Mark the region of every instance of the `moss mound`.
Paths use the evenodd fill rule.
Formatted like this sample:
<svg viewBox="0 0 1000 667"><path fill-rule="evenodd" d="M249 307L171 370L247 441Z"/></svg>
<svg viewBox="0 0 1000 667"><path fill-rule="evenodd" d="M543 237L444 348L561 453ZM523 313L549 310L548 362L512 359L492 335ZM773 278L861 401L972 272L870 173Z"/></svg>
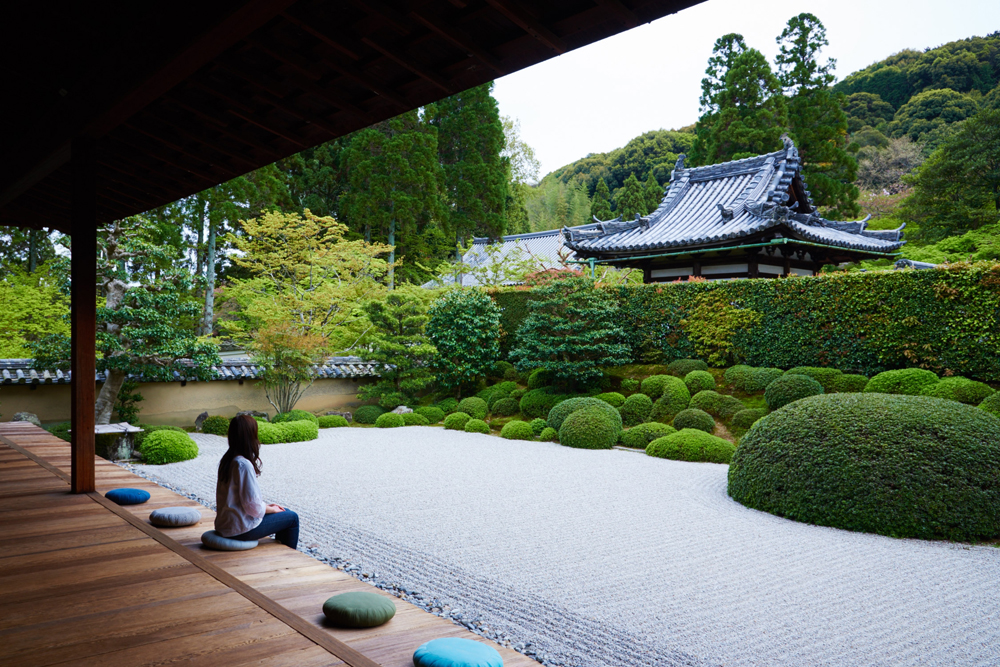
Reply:
<svg viewBox="0 0 1000 667"><path fill-rule="evenodd" d="M601 400L616 408L620 408L624 403L626 399L623 395L617 392L604 392L596 395L594 398Z"/></svg>
<svg viewBox="0 0 1000 667"><path fill-rule="evenodd" d="M984 400L978 407L983 410L984 410L1000 419L1000 392L997 392Z"/></svg>
<svg viewBox="0 0 1000 667"><path fill-rule="evenodd" d="M775 410L800 399L824 393L822 385L810 376L791 374L785 374L770 383L764 393L765 400L771 410Z"/></svg>
<svg viewBox="0 0 1000 667"><path fill-rule="evenodd" d="M318 424L319 428L336 428L349 426L349 423L346 418L340 415L325 415L318 418L319 423Z"/></svg>
<svg viewBox="0 0 1000 667"><path fill-rule="evenodd" d="M685 429L652 441L646 448L647 455L674 460L697 462L729 463L736 449L734 445L723 439L695 429Z"/></svg>
<svg viewBox="0 0 1000 667"><path fill-rule="evenodd" d="M375 405L366 405L358 408L353 414L353 418L356 423L363 424L374 424L379 416L385 414L385 410L379 406Z"/></svg>
<svg viewBox="0 0 1000 667"><path fill-rule="evenodd" d="M484 420L488 411L488 405L485 400L477 397L468 397L459 402L457 408L457 412L463 412L478 420Z"/></svg>
<svg viewBox="0 0 1000 667"><path fill-rule="evenodd" d="M707 372L709 367L706 362L698 359L681 359L670 362L667 366L667 374L680 378L684 378L692 372L697 371Z"/></svg>
<svg viewBox="0 0 1000 667"><path fill-rule="evenodd" d="M869 380L866 376L855 374L843 374L837 378L834 384L833 392L851 393L856 393L863 392Z"/></svg>
<svg viewBox="0 0 1000 667"><path fill-rule="evenodd" d="M547 421L545 419L538 418L531 420L530 425L532 429L533 435L538 436L548 427Z"/></svg>
<svg viewBox="0 0 1000 667"><path fill-rule="evenodd" d="M519 410L519 402L511 398L503 398L492 405L491 410L492 414L498 416L512 416L518 414Z"/></svg>
<svg viewBox="0 0 1000 667"><path fill-rule="evenodd" d="M816 380L823 388L825 393L833 393L840 377L844 374L840 370L826 367L812 367L804 366L790 369L786 374L792 375L796 374L801 375L806 375Z"/></svg>
<svg viewBox="0 0 1000 667"><path fill-rule="evenodd" d="M716 384L714 376L706 371L696 370L687 374L684 378L684 382L689 391L692 396L700 391L707 390L715 390Z"/></svg>
<svg viewBox="0 0 1000 667"><path fill-rule="evenodd" d="M429 420L422 415L416 412L412 412L410 413L406 413L401 415L406 426L426 426L430 424Z"/></svg>
<svg viewBox="0 0 1000 667"><path fill-rule="evenodd" d="M451 430L464 430L466 423L472 418L468 414L460 412L455 412L447 416L444 421L444 428Z"/></svg>
<svg viewBox="0 0 1000 667"><path fill-rule="evenodd" d="M937 375L928 370L912 368L898 370L886 371L875 376L868 382L864 390L865 393L875 393L905 395L920 395L933 385L940 381Z"/></svg>
<svg viewBox="0 0 1000 667"><path fill-rule="evenodd" d="M872 394L835 394L809 397L773 413L755 425L740 444L729 472L729 495L746 506L807 523L893 536L929 539L976 540L1000 537L1000 483L996 467L1000 456L1000 420L980 410L956 402L920 396Z"/></svg>
<svg viewBox="0 0 1000 667"><path fill-rule="evenodd" d="M731 425L736 428L745 429L749 429L757 421L768 414L766 409L745 409L735 413L731 421Z"/></svg>
<svg viewBox="0 0 1000 667"><path fill-rule="evenodd" d="M278 413L272 421L274 423L301 421L306 420L318 424L318 418L314 415L306 411L296 409L283 413Z"/></svg>
<svg viewBox="0 0 1000 667"><path fill-rule="evenodd" d="M549 427L545 427L539 436L539 440L547 442L554 442L558 437L558 431Z"/></svg>
<svg viewBox="0 0 1000 667"><path fill-rule="evenodd" d="M943 378L937 383L929 386L923 391L922 395L951 400L974 406L978 405L989 396L993 395L996 391L987 384L956 376Z"/></svg>
<svg viewBox="0 0 1000 667"><path fill-rule="evenodd" d="M647 421L650 412L653 406L652 400L646 395L641 393L637 393L628 397L619 409L620 414L624 425L629 426L635 426Z"/></svg>
<svg viewBox="0 0 1000 667"><path fill-rule="evenodd" d="M531 423L520 421L512 421L503 426L500 432L500 437L507 439L526 440L533 440L536 435L533 430Z"/></svg>
<svg viewBox="0 0 1000 667"><path fill-rule="evenodd" d="M659 438L676 432L675 427L657 422L649 422L641 424L629 429L622 434L622 446L638 449L645 449L653 441Z"/></svg>
<svg viewBox="0 0 1000 667"><path fill-rule="evenodd" d="M706 412L702 410L694 408L688 408L677 414L673 421L673 427L678 430L691 429L700 430L710 434L715 428L715 422L712 416Z"/></svg>
<svg viewBox="0 0 1000 667"><path fill-rule="evenodd" d="M405 426L405 421L402 415L390 412L388 412L381 415L376 419L375 424L376 428L393 428Z"/></svg>
<svg viewBox="0 0 1000 667"><path fill-rule="evenodd" d="M563 421L558 431L560 443L565 446L586 449L611 449L617 441L621 428L620 422L610 417L606 410L590 405L569 414ZM615 410L603 402L598 401L610 409ZM614 416L620 418L616 411Z"/></svg>
<svg viewBox="0 0 1000 667"><path fill-rule="evenodd" d="M472 418L466 422L463 430L466 432L471 433L490 434L490 426L484 420Z"/></svg>
<svg viewBox="0 0 1000 667"><path fill-rule="evenodd" d="M610 423L614 425L616 433L622 429L621 415L617 410L604 401L591 397L577 397L565 400L556 405L549 413L547 421L548 426L559 431L566 418L571 414L582 409L593 409L605 414Z"/></svg>
<svg viewBox="0 0 1000 667"><path fill-rule="evenodd" d="M441 408L432 406L426 407L415 408L414 413L421 415L428 420L428 423L437 423L442 421L445 417L445 413Z"/></svg>
<svg viewBox="0 0 1000 667"><path fill-rule="evenodd" d="M199 452L197 444L193 441L187 433L168 430L160 430L148 434L144 441L140 451L142 455L144 463L155 465L166 464L188 460L197 457Z"/></svg>
<svg viewBox="0 0 1000 667"><path fill-rule="evenodd" d="M230 421L229 418L222 416L208 416L202 424L201 430L203 433L212 434L223 436L227 436Z"/></svg>

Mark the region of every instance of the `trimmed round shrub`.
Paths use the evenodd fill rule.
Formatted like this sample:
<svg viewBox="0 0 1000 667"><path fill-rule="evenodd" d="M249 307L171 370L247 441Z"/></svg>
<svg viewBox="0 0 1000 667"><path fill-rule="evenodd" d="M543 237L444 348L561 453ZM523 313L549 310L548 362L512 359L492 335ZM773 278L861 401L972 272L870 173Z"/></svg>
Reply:
<svg viewBox="0 0 1000 667"><path fill-rule="evenodd" d="M468 397L459 402L457 408L457 412L463 412L478 420L484 420L488 411L488 405L483 399L476 397Z"/></svg>
<svg viewBox="0 0 1000 667"><path fill-rule="evenodd" d="M526 391L527 390L520 388L510 391L509 398L518 401L525 395Z"/></svg>
<svg viewBox="0 0 1000 667"><path fill-rule="evenodd" d="M824 393L822 385L811 377L804 375L786 374L772 382L765 391L765 400L771 410L775 410L800 399Z"/></svg>
<svg viewBox="0 0 1000 667"><path fill-rule="evenodd" d="M318 417L306 411L296 409L283 413L277 414L272 421L272 423L277 423L299 421L306 420L314 422L318 425Z"/></svg>
<svg viewBox="0 0 1000 667"><path fill-rule="evenodd" d="M310 420L297 420L299 421L286 422L276 425L283 433L283 442L287 443L308 441L318 439L318 423Z"/></svg>
<svg viewBox="0 0 1000 667"><path fill-rule="evenodd" d="M504 381L494 385L495 390L500 391L507 395L514 390L518 389L518 384L514 381Z"/></svg>
<svg viewBox="0 0 1000 667"><path fill-rule="evenodd" d="M723 395L713 390L703 390L693 395L689 405L690 407L702 410L710 414L717 414L719 408L722 402Z"/></svg>
<svg viewBox="0 0 1000 667"><path fill-rule="evenodd" d="M985 412L953 401L917 396L858 393L814 396L784 407L753 426L737 450L728 474L728 494L743 505L801 522L903 538L944 539L964 541L990 539L1000 536L1000 489L996 468L1000 455L1000 420Z"/></svg>
<svg viewBox="0 0 1000 667"><path fill-rule="evenodd" d="M430 424L429 420L424 416L414 411L410 413L405 413L401 415L406 426L426 426Z"/></svg>
<svg viewBox="0 0 1000 667"><path fill-rule="evenodd" d="M832 392L853 393L863 392L869 380L866 376L857 374L843 374L835 380Z"/></svg>
<svg viewBox="0 0 1000 667"><path fill-rule="evenodd" d="M504 361L498 361L494 363L490 373L491 377L507 379L516 379L516 370L511 363ZM507 373L512 373L514 377L507 378Z"/></svg>
<svg viewBox="0 0 1000 667"><path fill-rule="evenodd" d="M677 414L673 421L673 427L678 430L691 429L696 429L710 434L715 428L715 422L712 416L703 410L689 408L684 410Z"/></svg>
<svg viewBox="0 0 1000 667"><path fill-rule="evenodd" d="M955 376L943 378L937 383L930 386L923 391L922 395L957 401L969 405L977 406L984 400L996 392L987 384L962 377Z"/></svg>
<svg viewBox="0 0 1000 667"><path fill-rule="evenodd" d="M604 414L615 429L616 434L622 427L622 419L619 411L600 399L589 397L574 397L558 403L549 413L547 421L549 426L559 431L566 418L571 414L582 409L592 409Z"/></svg>
<svg viewBox="0 0 1000 667"><path fill-rule="evenodd" d="M456 411L459 403L457 399L449 397L440 401L435 406L440 409L447 415L452 413Z"/></svg>
<svg viewBox="0 0 1000 667"><path fill-rule="evenodd" d="M663 394L668 384L672 380L683 383L683 381L670 375L653 375L642 380L640 387L640 391L648 396L654 401L660 398Z"/></svg>
<svg viewBox="0 0 1000 667"><path fill-rule="evenodd" d="M511 416L516 415L519 411L519 402L511 398L503 398L492 405L491 410L492 414L498 416Z"/></svg>
<svg viewBox="0 0 1000 667"><path fill-rule="evenodd" d="M738 412L745 410L747 406L740 400L732 396L722 395L715 413L709 413L728 424Z"/></svg>
<svg viewBox="0 0 1000 667"><path fill-rule="evenodd" d="M997 392L984 400L978 407L983 410L999 418L1000 418L1000 392Z"/></svg>
<svg viewBox="0 0 1000 667"><path fill-rule="evenodd" d="M265 422L258 422L258 437L259 441L262 445L277 444L284 442L284 437L285 433L280 424L276 424Z"/></svg>
<svg viewBox="0 0 1000 667"><path fill-rule="evenodd" d="M737 388L741 388L741 384L745 382L749 377L752 367L747 365L739 364L726 369L724 373L724 378L727 384Z"/></svg>
<svg viewBox="0 0 1000 667"><path fill-rule="evenodd" d="M428 423L437 423L442 421L445 417L445 413L441 408L433 406L428 406L424 407L415 408L414 413L421 415L428 420Z"/></svg>
<svg viewBox="0 0 1000 667"><path fill-rule="evenodd" d="M376 419L375 424L376 428L393 428L405 426L405 421L402 415L390 412L388 412L381 415Z"/></svg>
<svg viewBox="0 0 1000 667"><path fill-rule="evenodd" d="M499 390L493 390L485 396L481 397L487 404L488 410L492 411L493 405L497 402L509 397L507 396L509 395Z"/></svg>
<svg viewBox="0 0 1000 667"><path fill-rule="evenodd" d="M645 450L649 443L659 438L676 432L675 427L657 422L649 422L641 424L629 429L623 433L621 441L622 445L626 447Z"/></svg>
<svg viewBox="0 0 1000 667"><path fill-rule="evenodd" d="M386 412L384 409L376 405L367 405L357 408L353 414L353 421L360 424L374 424L379 416Z"/></svg>
<svg viewBox="0 0 1000 667"><path fill-rule="evenodd" d="M743 365L736 365L727 370L724 375L727 383L734 389L747 393L753 393L764 391L771 382L785 373L779 368L760 368Z"/></svg>
<svg viewBox="0 0 1000 667"><path fill-rule="evenodd" d="M606 392L595 395L594 398L601 400L616 408L621 407L625 401L625 397L621 394L617 392Z"/></svg>
<svg viewBox="0 0 1000 667"><path fill-rule="evenodd" d="M673 376L660 376L667 378L662 396L655 401L647 419L649 421L659 421L665 423L670 423L678 413L690 406L691 395L683 381Z"/></svg>
<svg viewBox="0 0 1000 667"><path fill-rule="evenodd" d="M928 370L912 368L898 370L886 371L875 376L869 381L864 389L864 393L876 393L906 395L920 395L933 385L940 381L937 375Z"/></svg>
<svg viewBox="0 0 1000 667"><path fill-rule="evenodd" d="M552 372L544 369L537 369L532 371L528 377L527 386L529 390L545 387L551 385L554 379Z"/></svg>
<svg viewBox="0 0 1000 667"><path fill-rule="evenodd" d="M611 419L606 411L591 405L575 411L568 415L563 421L558 431L560 443L564 446L585 449L611 449L616 443L621 429L619 423Z"/></svg>
<svg viewBox="0 0 1000 667"><path fill-rule="evenodd" d="M684 378L692 372L697 371L707 372L709 367L706 362L698 359L681 359L670 362L667 366L667 374L680 378Z"/></svg>
<svg viewBox="0 0 1000 667"><path fill-rule="evenodd" d="M210 416L202 422L201 430L203 433L212 434L223 436L227 436L230 420L223 416Z"/></svg>
<svg viewBox="0 0 1000 667"><path fill-rule="evenodd" d="M533 435L538 436L548 427L546 419L536 418L531 421L530 425L532 429Z"/></svg>
<svg viewBox="0 0 1000 667"><path fill-rule="evenodd" d="M558 431L549 427L545 427L539 436L539 440L547 442L553 442L558 439Z"/></svg>
<svg viewBox="0 0 1000 667"><path fill-rule="evenodd" d="M653 405L652 401L646 394L638 393L628 397L619 409L624 426L635 426L640 424L646 422Z"/></svg>
<svg viewBox="0 0 1000 667"><path fill-rule="evenodd" d="M444 428L452 430L464 430L465 425L471 418L468 414L460 412L456 412L447 416L444 421Z"/></svg>
<svg viewBox="0 0 1000 667"><path fill-rule="evenodd" d="M636 392L640 390L641 384L638 380L630 378L626 378L621 381L621 389L623 392L632 393Z"/></svg>
<svg viewBox="0 0 1000 667"><path fill-rule="evenodd" d="M143 462L148 464L157 465L173 463L192 459L198 456L199 451L197 445L186 432L179 432L171 430L160 430L147 434L140 451L143 457Z"/></svg>
<svg viewBox="0 0 1000 667"><path fill-rule="evenodd" d="M693 395L704 390L714 390L716 387L715 379L710 372L699 370L695 370L687 374L684 378L684 382L690 394Z"/></svg>
<svg viewBox="0 0 1000 667"><path fill-rule="evenodd" d="M467 421L464 427L464 431L470 433L491 434L490 426L484 420L473 418Z"/></svg>
<svg viewBox="0 0 1000 667"><path fill-rule="evenodd" d="M761 418L767 414L767 410L763 409L752 408L742 410L736 413L733 417L731 423L733 427L744 429L748 429Z"/></svg>
<svg viewBox="0 0 1000 667"><path fill-rule="evenodd" d="M524 440L533 440L536 435L530 423L522 421L512 421L503 426L500 432L500 437L507 439Z"/></svg>
<svg viewBox="0 0 1000 667"><path fill-rule="evenodd" d="M170 431L187 434L184 429L180 427L169 425L153 425L141 423L137 425L144 430L134 434L134 446L136 450L142 451L142 447L145 438L153 432L162 431ZM70 422L65 422L66 436L65 440L70 441L70 436L69 431L71 427Z"/></svg>
<svg viewBox="0 0 1000 667"><path fill-rule="evenodd" d="M825 367L815 367L803 366L790 369L785 374L795 375L806 375L814 379L821 384L825 393L832 393L835 389L836 383L843 374L841 370Z"/></svg>
<svg viewBox="0 0 1000 667"><path fill-rule="evenodd" d="M647 455L661 458L684 461L697 462L729 463L732 458L736 448L733 444L723 439L696 429L684 429L672 434L654 440L646 448Z"/></svg>
<svg viewBox="0 0 1000 667"><path fill-rule="evenodd" d="M563 397L550 392L548 388L540 388L527 391L519 402L519 409L522 415L527 418L546 418L549 412L554 405L563 399Z"/></svg>
<svg viewBox="0 0 1000 667"><path fill-rule="evenodd" d="M346 418L340 415L325 415L318 418L319 423L318 424L319 428L331 428L346 427L350 425Z"/></svg>

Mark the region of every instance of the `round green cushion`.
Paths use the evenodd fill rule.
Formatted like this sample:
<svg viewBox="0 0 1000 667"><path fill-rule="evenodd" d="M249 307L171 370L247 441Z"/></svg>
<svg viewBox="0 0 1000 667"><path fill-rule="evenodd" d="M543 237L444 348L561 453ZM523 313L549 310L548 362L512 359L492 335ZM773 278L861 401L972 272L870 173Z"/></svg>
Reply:
<svg viewBox="0 0 1000 667"><path fill-rule="evenodd" d="M420 646L413 655L413 662L416 667L503 667L503 661L498 651L487 645L473 640L461 638L440 638L428 642Z"/></svg>
<svg viewBox="0 0 1000 667"><path fill-rule="evenodd" d="M395 604L387 597L373 593L363 592L350 592L337 595L330 598L323 604L323 612L329 621L338 627L353 628L368 628L381 625L389 621L394 615L396 611Z"/></svg>

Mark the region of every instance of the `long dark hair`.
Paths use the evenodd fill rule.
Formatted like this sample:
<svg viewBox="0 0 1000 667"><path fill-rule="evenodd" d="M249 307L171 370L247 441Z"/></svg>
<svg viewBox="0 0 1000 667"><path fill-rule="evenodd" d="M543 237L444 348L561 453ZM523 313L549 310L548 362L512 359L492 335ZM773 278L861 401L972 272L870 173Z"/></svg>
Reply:
<svg viewBox="0 0 1000 667"><path fill-rule="evenodd" d="M231 466L236 456L242 456L250 462L254 469L256 475L260 476L261 466L259 455L260 447L257 422L251 415L244 414L235 416L230 422L228 430L228 449L220 461L218 472L218 478L219 482L227 481L231 474Z"/></svg>

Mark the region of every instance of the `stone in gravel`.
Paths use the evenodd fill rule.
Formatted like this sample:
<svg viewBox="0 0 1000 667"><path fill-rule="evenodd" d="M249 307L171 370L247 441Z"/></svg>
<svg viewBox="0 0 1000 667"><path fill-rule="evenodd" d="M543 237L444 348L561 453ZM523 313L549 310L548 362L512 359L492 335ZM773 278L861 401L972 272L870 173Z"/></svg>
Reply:
<svg viewBox="0 0 1000 667"><path fill-rule="evenodd" d="M399 406L394 409L390 412L397 414L403 414L412 413L413 411L412 409L406 406Z"/></svg>
<svg viewBox="0 0 1000 667"><path fill-rule="evenodd" d="M195 428L200 431L203 423L208 417L209 415L207 411L206 411L197 416L195 423Z"/></svg>
<svg viewBox="0 0 1000 667"><path fill-rule="evenodd" d="M327 411L324 416L343 416L350 424L352 421L352 413L347 411Z"/></svg>
<svg viewBox="0 0 1000 667"><path fill-rule="evenodd" d="M12 421L17 422L27 422L31 423L36 426L42 426L38 418L35 414L28 412L18 412L13 415Z"/></svg>

